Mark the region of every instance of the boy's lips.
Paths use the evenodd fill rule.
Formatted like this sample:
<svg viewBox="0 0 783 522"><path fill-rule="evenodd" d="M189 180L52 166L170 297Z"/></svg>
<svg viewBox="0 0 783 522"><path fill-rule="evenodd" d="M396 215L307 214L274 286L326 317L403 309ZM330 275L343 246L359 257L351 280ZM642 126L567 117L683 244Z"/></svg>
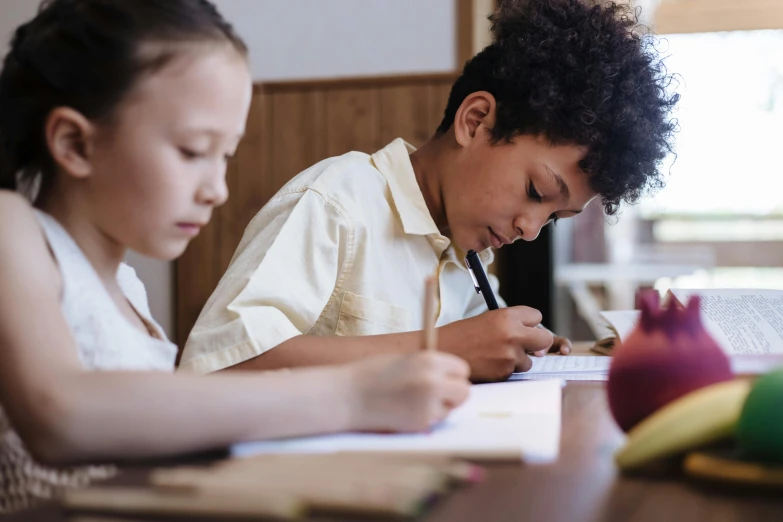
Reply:
<svg viewBox="0 0 783 522"><path fill-rule="evenodd" d="M511 241L495 233L491 227L488 227L490 234L490 243L493 248L498 249L507 244L511 244Z"/></svg>

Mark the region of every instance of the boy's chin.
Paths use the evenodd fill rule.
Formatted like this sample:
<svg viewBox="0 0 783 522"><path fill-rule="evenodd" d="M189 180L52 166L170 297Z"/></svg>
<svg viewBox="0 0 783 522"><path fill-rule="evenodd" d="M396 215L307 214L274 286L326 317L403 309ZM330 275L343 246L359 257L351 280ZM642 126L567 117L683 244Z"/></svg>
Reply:
<svg viewBox="0 0 783 522"><path fill-rule="evenodd" d="M481 238L480 236L474 233L456 233L452 239L456 247L460 250L466 252L473 250L477 252L481 252L489 248Z"/></svg>

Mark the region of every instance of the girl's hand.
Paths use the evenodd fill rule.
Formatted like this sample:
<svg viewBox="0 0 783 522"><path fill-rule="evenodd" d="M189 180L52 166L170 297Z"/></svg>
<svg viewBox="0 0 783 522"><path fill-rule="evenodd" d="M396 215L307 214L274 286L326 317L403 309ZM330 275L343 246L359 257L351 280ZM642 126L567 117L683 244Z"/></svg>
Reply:
<svg viewBox="0 0 783 522"><path fill-rule="evenodd" d="M422 431L445 419L450 411L462 403L468 397L470 384L468 380L470 369L465 361L453 355L435 352L421 352L414 354L376 356L347 366L350 382L351 404L350 429L373 431Z"/></svg>

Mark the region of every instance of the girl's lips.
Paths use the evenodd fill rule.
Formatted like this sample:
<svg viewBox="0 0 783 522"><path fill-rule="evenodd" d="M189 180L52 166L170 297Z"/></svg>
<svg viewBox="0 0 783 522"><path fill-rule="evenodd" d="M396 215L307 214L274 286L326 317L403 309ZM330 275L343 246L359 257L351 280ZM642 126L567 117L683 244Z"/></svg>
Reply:
<svg viewBox="0 0 783 522"><path fill-rule="evenodd" d="M201 231L202 225L197 223L178 223L177 225L179 229L187 233L187 234L195 236Z"/></svg>

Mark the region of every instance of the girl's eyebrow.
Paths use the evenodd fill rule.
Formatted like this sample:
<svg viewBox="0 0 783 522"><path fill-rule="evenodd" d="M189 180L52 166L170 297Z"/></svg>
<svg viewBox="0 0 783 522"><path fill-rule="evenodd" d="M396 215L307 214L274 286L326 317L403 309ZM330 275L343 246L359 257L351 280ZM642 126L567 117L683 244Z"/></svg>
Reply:
<svg viewBox="0 0 783 522"><path fill-rule="evenodd" d="M209 136L212 138L220 138L224 135L224 131L211 127L192 127L183 129L184 132L190 134L204 134ZM234 136L237 142L241 141L245 133L244 129L241 131L236 133Z"/></svg>

